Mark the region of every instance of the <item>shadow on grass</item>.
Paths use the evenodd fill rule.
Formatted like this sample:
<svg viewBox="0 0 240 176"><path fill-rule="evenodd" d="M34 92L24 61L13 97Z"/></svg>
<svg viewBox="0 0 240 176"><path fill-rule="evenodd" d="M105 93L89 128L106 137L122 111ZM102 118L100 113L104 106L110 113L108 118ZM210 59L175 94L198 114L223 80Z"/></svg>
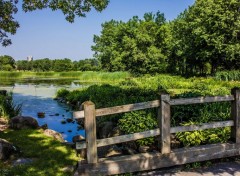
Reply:
<svg viewBox="0 0 240 176"><path fill-rule="evenodd" d="M18 131L10 130L0 133L0 138L3 138L11 142L17 146L21 149L21 153L17 157L25 158L29 158L33 159L33 163L12 167L10 162L6 163L0 162L0 175L12 176L16 175L27 176L46 176L44 175L53 176L66 176L73 175L73 171L70 171L66 168L70 166L72 168L76 166L77 162L81 158L77 158L74 150L67 146L65 146L58 141L54 140L50 137L45 136L40 130L26 130L20 130Z"/></svg>

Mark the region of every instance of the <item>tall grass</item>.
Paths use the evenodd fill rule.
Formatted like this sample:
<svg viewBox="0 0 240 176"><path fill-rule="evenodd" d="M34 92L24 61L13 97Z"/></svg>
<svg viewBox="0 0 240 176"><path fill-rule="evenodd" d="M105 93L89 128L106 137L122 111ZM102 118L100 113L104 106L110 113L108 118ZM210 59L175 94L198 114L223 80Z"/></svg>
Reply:
<svg viewBox="0 0 240 176"><path fill-rule="evenodd" d="M127 72L100 72L88 71L84 72L72 71L70 72L0 72L0 78L10 79L29 78L75 78L80 80L78 81L87 82L87 81L94 82L110 82L108 81L114 82L118 82L132 76Z"/></svg>
<svg viewBox="0 0 240 176"><path fill-rule="evenodd" d="M216 80L227 81L240 81L240 70L233 70L231 71L224 71L218 72L215 74L215 78Z"/></svg>

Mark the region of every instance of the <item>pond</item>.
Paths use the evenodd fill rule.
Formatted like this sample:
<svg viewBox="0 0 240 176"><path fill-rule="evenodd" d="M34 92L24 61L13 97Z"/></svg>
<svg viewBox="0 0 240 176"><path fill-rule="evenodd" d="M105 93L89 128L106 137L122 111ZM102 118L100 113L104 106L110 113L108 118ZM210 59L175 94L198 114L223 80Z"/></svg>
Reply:
<svg viewBox="0 0 240 176"><path fill-rule="evenodd" d="M72 118L72 112L70 108L65 104L57 101L53 99L56 94L57 90L61 88L66 88L71 90L79 88L83 86L83 85L74 80L67 79L40 79L42 80L36 79L26 80L11 80L11 82L6 82L0 81L0 89L4 89L9 91L13 93L14 104L22 104L22 114L20 115L33 117L38 120L39 125L47 124L49 129L52 129L56 131L61 133L66 141L71 142L73 136L78 135L85 135L83 130L78 129L78 125L75 121L64 124L61 122ZM45 118L39 118L37 112L45 112Z"/></svg>

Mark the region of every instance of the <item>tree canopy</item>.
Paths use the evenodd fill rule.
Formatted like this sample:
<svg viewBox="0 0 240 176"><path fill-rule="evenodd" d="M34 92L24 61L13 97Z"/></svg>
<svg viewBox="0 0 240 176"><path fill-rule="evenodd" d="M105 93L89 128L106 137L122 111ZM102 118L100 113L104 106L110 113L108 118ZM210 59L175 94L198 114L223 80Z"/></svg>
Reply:
<svg viewBox="0 0 240 176"><path fill-rule="evenodd" d="M129 71L133 73L148 73L153 74L167 72L185 75L199 75L212 74L219 70L240 69L240 0L196 0L195 3L178 16L174 21L166 22L163 14L159 12L155 14L150 13L146 13L142 20L136 16L126 22L112 20L103 24L101 34L94 37L95 45L91 47L95 51L95 55L100 61L103 69L110 71L116 71L120 70Z"/></svg>
<svg viewBox="0 0 240 176"><path fill-rule="evenodd" d="M22 7L25 12L33 11L39 9L49 8L53 10L53 11L57 10L61 10L66 17L66 20L72 23L74 20L76 16L81 17L85 17L87 12L90 12L92 8L93 8L100 12L101 11L106 8L109 2L109 0L68 0L64 1L52 0L23 0L22 3ZM2 46L6 46L11 44L11 41L8 36L9 34L14 35L19 27L20 27L19 23L14 19L14 14L16 14L18 10L17 6L18 0L0 0L0 42Z"/></svg>

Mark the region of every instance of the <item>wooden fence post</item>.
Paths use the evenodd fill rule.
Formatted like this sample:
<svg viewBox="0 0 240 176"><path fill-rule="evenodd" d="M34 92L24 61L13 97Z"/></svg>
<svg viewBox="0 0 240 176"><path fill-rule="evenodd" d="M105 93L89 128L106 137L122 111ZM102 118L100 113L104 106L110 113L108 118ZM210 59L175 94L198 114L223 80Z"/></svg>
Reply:
<svg viewBox="0 0 240 176"><path fill-rule="evenodd" d="M234 126L231 129L231 138L235 141L233 142L240 143L240 90L239 88L235 88L231 90L231 92L234 97L234 101L232 101L231 106L231 118L232 118L234 122Z"/></svg>
<svg viewBox="0 0 240 176"><path fill-rule="evenodd" d="M160 105L158 115L158 122L160 130L160 134L159 147L161 151L162 154L170 153L171 149L170 132L170 117L171 119L170 112L170 104L168 103L170 100L170 96L166 94L160 96Z"/></svg>
<svg viewBox="0 0 240 176"><path fill-rule="evenodd" d="M85 119L84 121L86 138L87 156L87 162L90 163L97 163L98 159L97 152L96 135L96 118L95 105L93 102L89 101L85 102L84 101L83 107L84 105L84 115Z"/></svg>

